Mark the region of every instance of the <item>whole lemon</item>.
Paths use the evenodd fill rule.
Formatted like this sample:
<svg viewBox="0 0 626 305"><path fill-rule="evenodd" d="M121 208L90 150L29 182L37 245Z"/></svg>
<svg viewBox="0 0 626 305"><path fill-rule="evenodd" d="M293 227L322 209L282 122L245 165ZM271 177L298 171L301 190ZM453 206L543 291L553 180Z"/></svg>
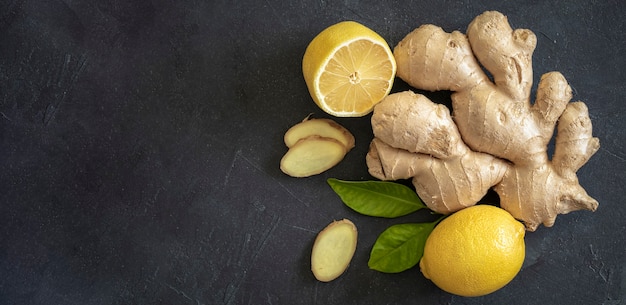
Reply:
<svg viewBox="0 0 626 305"><path fill-rule="evenodd" d="M420 268L423 275L431 280L441 289L453 294L470 297L486 295L500 289L511 281L520 270L525 257L525 245L524 241L525 231L524 225L515 219L506 211L498 207L487 205L477 205L459 211L441 221L430 234L426 242L423 256L420 262Z"/></svg>

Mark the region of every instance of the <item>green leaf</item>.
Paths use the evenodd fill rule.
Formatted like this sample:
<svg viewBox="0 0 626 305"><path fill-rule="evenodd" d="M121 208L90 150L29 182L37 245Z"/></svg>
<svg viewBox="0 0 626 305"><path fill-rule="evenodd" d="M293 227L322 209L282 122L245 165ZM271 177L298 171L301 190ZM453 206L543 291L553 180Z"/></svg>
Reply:
<svg viewBox="0 0 626 305"><path fill-rule="evenodd" d="M380 234L375 243L370 254L368 265L371 269L387 273L396 273L404 271L411 268L416 265L423 256L424 248L427 239L439 220L431 223L412 223L393 225Z"/></svg>
<svg viewBox="0 0 626 305"><path fill-rule="evenodd" d="M359 213L370 216L393 218L406 215L426 207L412 189L404 185L398 183L383 181L345 181L331 178L326 181L347 206Z"/></svg>

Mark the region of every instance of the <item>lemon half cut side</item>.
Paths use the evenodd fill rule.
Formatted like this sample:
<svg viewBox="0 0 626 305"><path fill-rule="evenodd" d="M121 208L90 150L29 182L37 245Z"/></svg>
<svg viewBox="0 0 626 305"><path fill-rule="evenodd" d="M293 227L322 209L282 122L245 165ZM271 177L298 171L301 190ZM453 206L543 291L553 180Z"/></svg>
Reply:
<svg viewBox="0 0 626 305"><path fill-rule="evenodd" d="M302 68L304 78L310 93L315 103L324 111L334 116L341 117L360 117L370 113L375 105L388 95L392 87L396 72L396 65L393 54L386 41L374 31L359 23L352 21L343 21L327 28L317 35L308 46L303 57Z"/></svg>

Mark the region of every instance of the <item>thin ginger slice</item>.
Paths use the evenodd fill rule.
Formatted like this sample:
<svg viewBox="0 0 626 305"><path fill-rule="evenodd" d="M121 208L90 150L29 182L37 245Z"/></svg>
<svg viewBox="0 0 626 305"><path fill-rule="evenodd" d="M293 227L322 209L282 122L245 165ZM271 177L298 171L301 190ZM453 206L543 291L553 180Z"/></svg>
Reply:
<svg viewBox="0 0 626 305"><path fill-rule="evenodd" d="M330 224L318 234L313 246L311 258L311 269L317 280L324 282L329 282L339 277L347 269L356 249L358 235L356 226L349 219L344 219L339 221L335 221Z"/></svg>
<svg viewBox="0 0 626 305"><path fill-rule="evenodd" d="M306 119L290 128L284 135L284 141L287 147L291 147L300 140L307 137L315 135L323 137L333 138L339 141L349 150L354 147L355 143L354 136L345 128L334 121L329 119L312 119L306 118Z"/></svg>
<svg viewBox="0 0 626 305"><path fill-rule="evenodd" d="M314 135L300 140L294 144L282 158L280 164L281 170L286 174L293 177L306 177L319 174L333 167L343 159L347 152L346 147L336 139Z"/></svg>

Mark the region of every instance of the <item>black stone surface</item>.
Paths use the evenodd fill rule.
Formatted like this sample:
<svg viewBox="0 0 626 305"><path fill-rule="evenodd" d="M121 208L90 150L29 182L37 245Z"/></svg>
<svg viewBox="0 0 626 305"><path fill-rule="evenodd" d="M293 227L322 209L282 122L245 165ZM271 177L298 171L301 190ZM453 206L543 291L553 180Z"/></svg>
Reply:
<svg viewBox="0 0 626 305"><path fill-rule="evenodd" d="M626 181L624 53L626 44L623 1L271 1L161 1L7 0L0 2L0 304L584 304L622 304L626 303L625 186ZM513 27L528 28L537 33L538 45L534 55L535 78L553 69L563 72L574 90L574 99L586 101L601 149L579 172L580 183L601 203L597 212L577 212L558 217L555 227L526 234L527 256L521 273L506 287L485 297L463 298L440 291L415 268L399 274L383 274L366 268L370 249L378 234L392 224L433 219L426 211L397 219L379 219L358 215L344 206L324 181L329 177L353 180L370 179L363 159L372 136L368 118L336 119L355 134L357 145L340 165L321 175L305 179L287 178L277 166L286 149L281 141L285 130L308 115L327 117L311 101L299 68L306 44L326 26L344 20L356 20L379 32L392 46L421 23L434 23L449 31L464 30L473 17L486 10L499 10L507 15ZM359 245L351 266L343 276L330 283L317 282L309 270L310 250L317 232L334 219L351 218L359 228ZM436 101L446 103L446 94L431 94ZM394 92L408 88L398 80Z"/></svg>

